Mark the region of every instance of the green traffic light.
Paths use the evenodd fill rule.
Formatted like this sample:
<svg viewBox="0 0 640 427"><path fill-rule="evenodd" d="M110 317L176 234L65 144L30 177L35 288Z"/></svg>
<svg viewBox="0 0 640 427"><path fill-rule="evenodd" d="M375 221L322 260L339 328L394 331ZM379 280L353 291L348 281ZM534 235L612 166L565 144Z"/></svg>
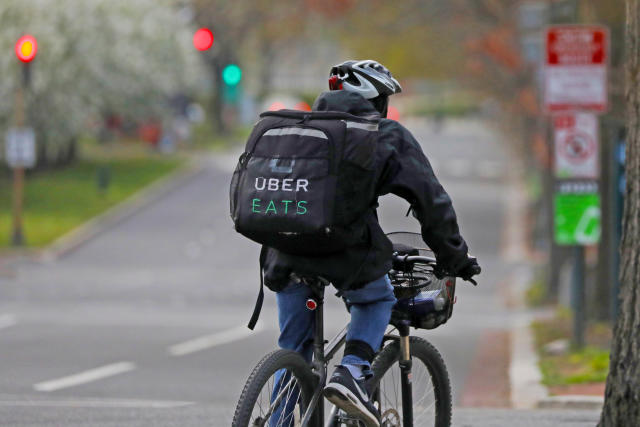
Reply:
<svg viewBox="0 0 640 427"><path fill-rule="evenodd" d="M225 67L223 71L222 76L224 83L230 86L234 86L238 84L242 77L242 71L239 66L234 64L230 64Z"/></svg>

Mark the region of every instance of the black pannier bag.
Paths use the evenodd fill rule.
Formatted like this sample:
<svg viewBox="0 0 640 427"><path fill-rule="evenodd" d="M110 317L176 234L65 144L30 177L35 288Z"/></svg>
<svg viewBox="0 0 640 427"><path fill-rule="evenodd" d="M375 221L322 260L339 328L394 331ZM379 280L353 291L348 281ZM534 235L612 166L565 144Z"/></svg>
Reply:
<svg viewBox="0 0 640 427"><path fill-rule="evenodd" d="M261 119L255 126L246 144L245 152L241 155L231 182L230 193L230 212L237 231L252 240L286 253L312 256L338 252L350 245L367 239L368 232L362 216L375 200L375 182L374 163L378 134L378 116L364 118L341 112L305 112L288 110L261 113Z"/></svg>

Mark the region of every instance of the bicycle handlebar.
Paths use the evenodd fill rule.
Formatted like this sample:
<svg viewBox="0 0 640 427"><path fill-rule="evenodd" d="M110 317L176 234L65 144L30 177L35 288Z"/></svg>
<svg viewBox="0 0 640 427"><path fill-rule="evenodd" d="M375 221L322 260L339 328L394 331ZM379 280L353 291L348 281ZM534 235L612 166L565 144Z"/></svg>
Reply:
<svg viewBox="0 0 640 427"><path fill-rule="evenodd" d="M436 265L436 259L432 257L421 256L405 255L393 255L393 258L398 261L405 262L418 262L431 265Z"/></svg>
<svg viewBox="0 0 640 427"><path fill-rule="evenodd" d="M422 256L406 255L402 255L394 254L392 259L402 262L416 262L426 264L434 267L434 272L436 275L436 277L443 276L454 276L459 277L454 274L450 274L444 271L440 271L436 272L437 267L437 263L436 259L432 257ZM473 278L463 279L471 283L475 286L477 286L477 282ZM476 274L480 274L480 268L478 265Z"/></svg>

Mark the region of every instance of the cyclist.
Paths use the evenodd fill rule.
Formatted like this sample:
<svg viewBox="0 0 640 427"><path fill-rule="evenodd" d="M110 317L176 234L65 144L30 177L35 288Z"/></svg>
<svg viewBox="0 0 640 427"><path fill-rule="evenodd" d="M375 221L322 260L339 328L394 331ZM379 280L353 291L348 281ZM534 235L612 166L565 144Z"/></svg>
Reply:
<svg viewBox="0 0 640 427"><path fill-rule="evenodd" d="M280 334L278 343L281 348L295 350L311 361L314 314L306 309L305 302L311 295L310 290L300 278L322 276L338 288L350 311L351 319L347 332L344 356L331 377L324 391L325 397L348 414L364 421L367 426L379 426L380 413L370 401L364 383L371 375L371 362L380 346L396 300L387 273L391 268L392 246L379 225L376 212L377 200L371 200L371 207L366 214L369 236L367 243L355 244L343 252L320 257L307 257L288 254L264 247L263 260L266 285L277 294ZM476 259L468 257L468 248L460 233L451 200L437 179L419 144L408 130L396 121L387 119L388 96L401 92L401 87L385 66L373 60L356 61L349 60L331 68L329 80L330 91L320 94L313 106L313 110L346 112L359 116L381 116L375 166L377 196L393 193L407 200L420 224L423 238L436 255L439 267L467 280L480 271Z"/></svg>

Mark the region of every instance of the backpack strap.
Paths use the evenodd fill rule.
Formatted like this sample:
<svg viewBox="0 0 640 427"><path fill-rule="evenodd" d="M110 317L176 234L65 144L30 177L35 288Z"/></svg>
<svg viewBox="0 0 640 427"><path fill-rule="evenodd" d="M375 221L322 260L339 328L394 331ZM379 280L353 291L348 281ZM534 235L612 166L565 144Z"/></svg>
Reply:
<svg viewBox="0 0 640 427"><path fill-rule="evenodd" d="M263 304L264 298L264 278L263 269L265 261L266 253L266 249L264 245L261 250L259 258L260 278L260 284L259 293L255 304L253 313L247 326L250 330L254 329L259 318Z"/></svg>

